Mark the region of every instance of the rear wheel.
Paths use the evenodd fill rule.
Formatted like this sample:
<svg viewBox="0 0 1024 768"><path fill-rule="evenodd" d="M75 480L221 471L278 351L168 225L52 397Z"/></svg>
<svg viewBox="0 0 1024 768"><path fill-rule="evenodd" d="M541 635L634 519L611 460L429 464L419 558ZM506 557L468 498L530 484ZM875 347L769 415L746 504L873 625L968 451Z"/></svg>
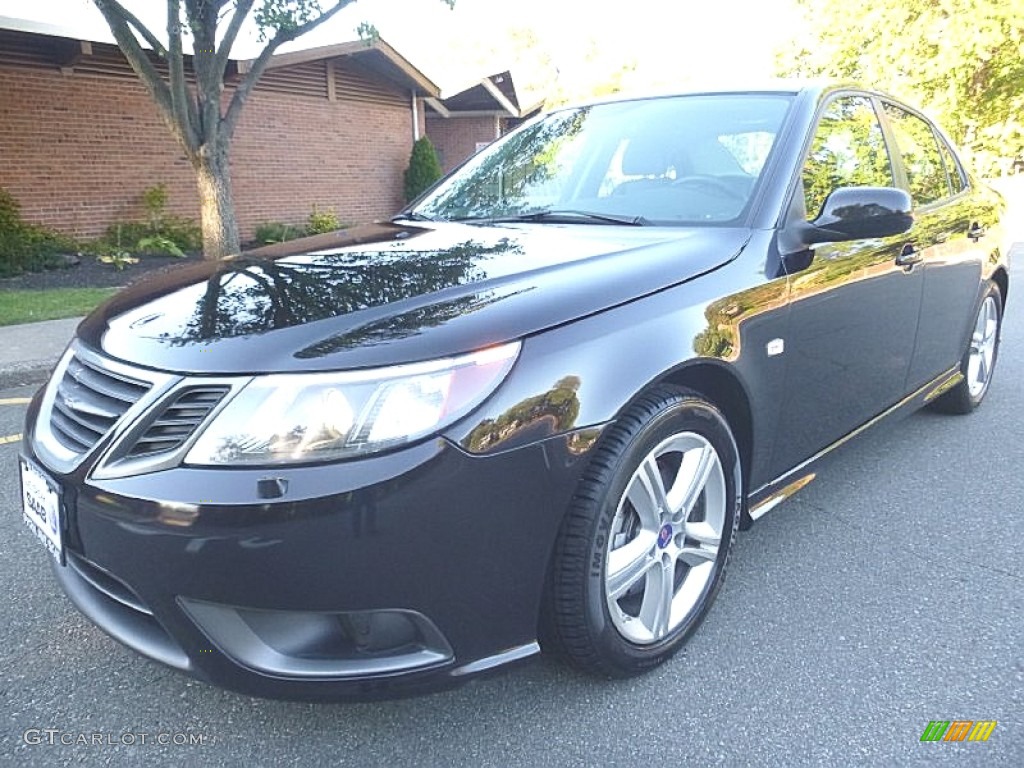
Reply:
<svg viewBox="0 0 1024 768"><path fill-rule="evenodd" d="M738 452L727 422L714 406L691 392L662 387L642 397L616 424L608 428L574 498L559 535L552 566L546 636L577 667L602 675L629 676L656 666L676 652L702 620L719 589L739 519L741 482Z"/></svg>
<svg viewBox="0 0 1024 768"><path fill-rule="evenodd" d="M981 402L987 393L997 359L1002 317L1002 297L996 284L990 284L979 308L968 346L962 359L960 369L963 379L955 386L932 403L935 409L946 413L965 414L972 412Z"/></svg>

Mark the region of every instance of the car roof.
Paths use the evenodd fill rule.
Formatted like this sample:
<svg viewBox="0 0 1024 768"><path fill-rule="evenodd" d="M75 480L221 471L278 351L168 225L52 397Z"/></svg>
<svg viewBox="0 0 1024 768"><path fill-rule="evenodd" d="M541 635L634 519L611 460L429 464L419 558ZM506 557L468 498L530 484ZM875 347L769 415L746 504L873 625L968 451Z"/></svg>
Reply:
<svg viewBox="0 0 1024 768"><path fill-rule="evenodd" d="M708 81L684 87L623 91L589 99L577 100L545 109L543 114L551 114L567 109L663 98L686 96L730 94L783 94L792 96L803 95L813 103L826 93L837 90L852 90L865 92L888 98L892 97L851 81L821 78L808 79L802 78L768 78L742 81Z"/></svg>

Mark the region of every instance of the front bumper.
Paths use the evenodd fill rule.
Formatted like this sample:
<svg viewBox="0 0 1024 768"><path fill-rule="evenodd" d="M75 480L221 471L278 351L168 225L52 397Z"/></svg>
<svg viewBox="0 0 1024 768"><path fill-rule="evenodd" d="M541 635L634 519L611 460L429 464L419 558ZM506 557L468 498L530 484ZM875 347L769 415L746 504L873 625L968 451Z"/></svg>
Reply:
<svg viewBox="0 0 1024 768"><path fill-rule="evenodd" d="M388 454L329 465L265 469L215 469L179 467L126 478L90 480L88 460L70 474L53 473L63 492L67 566L54 565L59 583L78 608L109 634L137 651L206 681L247 694L279 698L322 699L386 697L449 687L478 672L536 653L538 620L548 561L560 521L588 456L569 433L489 456L472 455L441 438ZM26 433L26 451L34 460L32 434ZM268 484L281 496L267 499ZM34 423L38 399L27 416Z"/></svg>

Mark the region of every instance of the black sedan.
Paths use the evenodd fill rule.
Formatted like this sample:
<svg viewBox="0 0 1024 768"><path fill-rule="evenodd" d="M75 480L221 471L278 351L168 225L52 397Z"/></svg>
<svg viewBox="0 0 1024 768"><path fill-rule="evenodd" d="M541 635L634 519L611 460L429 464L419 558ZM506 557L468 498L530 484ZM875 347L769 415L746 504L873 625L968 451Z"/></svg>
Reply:
<svg viewBox="0 0 1024 768"><path fill-rule="evenodd" d="M188 266L128 288L89 316L28 413L21 467L25 519L51 552L56 579L82 612L123 644L191 675L250 694L295 698L385 697L444 687L545 649L599 676L635 675L667 660L699 625L721 585L734 536L813 478L815 463L880 419L924 406L965 414L981 403L991 382L1008 284L1001 198L967 173L947 139L927 118L887 96L850 87L831 86L619 100L557 110L526 124L475 156L392 221L278 245L228 261Z"/></svg>

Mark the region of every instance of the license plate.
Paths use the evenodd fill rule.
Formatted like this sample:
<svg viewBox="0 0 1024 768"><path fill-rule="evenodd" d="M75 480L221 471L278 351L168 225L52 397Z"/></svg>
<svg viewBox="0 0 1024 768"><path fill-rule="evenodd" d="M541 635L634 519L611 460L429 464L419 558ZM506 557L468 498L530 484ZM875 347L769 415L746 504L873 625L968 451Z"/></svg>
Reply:
<svg viewBox="0 0 1024 768"><path fill-rule="evenodd" d="M23 507L23 519L56 559L63 565L64 559L62 539L61 501L59 488L49 475L26 457L19 456Z"/></svg>

